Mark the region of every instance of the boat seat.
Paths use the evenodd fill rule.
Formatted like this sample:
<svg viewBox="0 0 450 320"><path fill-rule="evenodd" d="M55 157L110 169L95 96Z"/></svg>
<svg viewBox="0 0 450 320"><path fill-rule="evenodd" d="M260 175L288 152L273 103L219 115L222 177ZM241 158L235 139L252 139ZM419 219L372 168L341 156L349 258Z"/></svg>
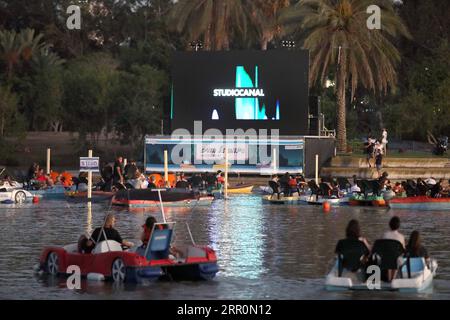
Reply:
<svg viewBox="0 0 450 320"><path fill-rule="evenodd" d="M123 251L121 244L116 241L112 240L105 240L107 241L102 241L97 244L92 252L94 254L104 253L109 252Z"/></svg>
<svg viewBox="0 0 450 320"><path fill-rule="evenodd" d="M64 250L69 253L78 253L78 244L76 243L74 244L70 244L63 247Z"/></svg>
<svg viewBox="0 0 450 320"><path fill-rule="evenodd" d="M415 257L417 258L406 258L404 259L404 263L401 268L401 274L404 275L404 274L408 275L408 279L409 277L410 279L413 274L422 272L425 268L426 263L425 262L424 258L420 257Z"/></svg>
<svg viewBox="0 0 450 320"><path fill-rule="evenodd" d="M196 257L196 258L200 257L203 258L207 258L206 251L200 248L192 246L189 246L187 249L186 259L187 258Z"/></svg>
<svg viewBox="0 0 450 320"><path fill-rule="evenodd" d="M146 249L145 256L147 260L151 260L168 259L169 255L173 232L174 223L159 223L154 225L151 235L151 239Z"/></svg>
<svg viewBox="0 0 450 320"><path fill-rule="evenodd" d="M363 242L355 239L341 239L337 244L335 251L338 256L338 276L341 277L344 270L345 269L355 273L358 270L363 267L363 258L369 254L369 250Z"/></svg>
<svg viewBox="0 0 450 320"><path fill-rule="evenodd" d="M380 239L375 241L372 250L372 263L378 265L381 270L397 270L399 266L398 265L398 258L404 254L404 250L403 246L400 242L396 240L386 239Z"/></svg>

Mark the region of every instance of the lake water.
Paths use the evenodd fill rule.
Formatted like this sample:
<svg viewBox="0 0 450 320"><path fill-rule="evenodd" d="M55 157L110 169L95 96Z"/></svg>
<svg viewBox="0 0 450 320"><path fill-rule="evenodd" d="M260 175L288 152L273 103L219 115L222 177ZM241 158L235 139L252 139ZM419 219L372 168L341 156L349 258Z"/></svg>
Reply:
<svg viewBox="0 0 450 320"><path fill-rule="evenodd" d="M260 196L254 195L233 196L228 201L216 200L211 207L198 207L193 210L184 208L166 208L167 220L177 222L175 244L189 240L185 221L190 225L196 244L208 244L217 251L220 271L212 282L175 282L161 281L143 285L121 285L83 281L81 290L67 290L66 279L35 275L32 268L38 261L42 247L49 245L63 245L76 242L80 235L102 224L105 214L110 211L116 213L117 220L116 227L126 239L139 243L140 228L148 215L153 214L160 222L162 218L158 209L147 211L140 210L134 211L110 208L108 204L93 204L93 213L89 215L85 204L75 204L64 201L42 201L38 204L12 205L1 205L0 213L0 299L329 299L450 299L450 212L420 212L374 208L339 207L325 214L320 207L293 205L284 206L263 204ZM325 290L324 280L333 263L335 243L344 236L346 225L350 219L357 218L361 223L363 234L372 242L386 230L389 220L394 214L400 216L402 223L401 230L407 237L414 228L422 233L423 243L439 265L433 288L426 293L408 294L393 292L329 292Z"/></svg>

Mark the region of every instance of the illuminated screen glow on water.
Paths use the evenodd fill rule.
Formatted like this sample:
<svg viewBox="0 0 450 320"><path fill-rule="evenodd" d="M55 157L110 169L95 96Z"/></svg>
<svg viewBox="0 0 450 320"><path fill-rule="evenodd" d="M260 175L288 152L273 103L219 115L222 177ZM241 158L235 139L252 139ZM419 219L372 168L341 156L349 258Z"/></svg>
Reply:
<svg viewBox="0 0 450 320"><path fill-rule="evenodd" d="M162 281L141 285L114 285L110 283L95 283L83 281L81 290L73 291L66 288L66 279L35 275L33 269L44 246L51 245L60 246L76 242L79 236L101 224L110 205L93 204L93 216L89 216L84 204L72 204L68 207L66 201L43 201L36 205L1 205L0 210L0 230L2 237L0 244L0 299L373 299L450 299L450 221L448 212L424 212L396 211L378 208L355 208L349 207L333 208L329 214L323 213L320 207L295 205L283 206L263 204L259 195L246 196L234 196L228 201L218 200L210 207L198 207L194 210L183 208L166 208L167 220L177 222L175 233L175 245L188 240L188 234L184 224L188 221L197 244L209 244L217 252L220 270L216 278L208 282L174 282ZM438 260L439 266L432 290L421 294L388 292L327 292L324 286L325 276L331 267L336 243L344 234L345 227L350 219L355 218L361 222L363 234L372 242L384 232L393 213L402 219L401 231L407 236L414 229L421 231L424 244L432 256ZM116 227L126 239L138 243L142 224L149 213L161 220L158 209L151 211L135 211L112 209L117 218Z"/></svg>

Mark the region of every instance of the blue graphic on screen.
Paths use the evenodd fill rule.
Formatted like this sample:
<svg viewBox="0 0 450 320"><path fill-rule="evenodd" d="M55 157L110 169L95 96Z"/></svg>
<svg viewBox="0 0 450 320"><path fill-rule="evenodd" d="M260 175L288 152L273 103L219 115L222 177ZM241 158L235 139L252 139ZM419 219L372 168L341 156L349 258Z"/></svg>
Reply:
<svg viewBox="0 0 450 320"><path fill-rule="evenodd" d="M266 106L263 102L260 107L260 98L252 97L247 97L243 98L236 98L235 102L236 118L238 120L268 120L266 112ZM258 80L258 66L255 67L255 80L253 84L253 81L243 66L236 66L236 88L258 88L259 85ZM280 104L278 99L277 101L275 118L272 118L272 120L280 120Z"/></svg>

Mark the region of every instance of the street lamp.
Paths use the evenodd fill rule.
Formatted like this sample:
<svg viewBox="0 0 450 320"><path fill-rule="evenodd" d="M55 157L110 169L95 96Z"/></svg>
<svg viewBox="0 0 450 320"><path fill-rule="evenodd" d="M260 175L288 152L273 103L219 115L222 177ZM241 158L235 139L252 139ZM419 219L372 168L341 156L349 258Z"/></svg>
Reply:
<svg viewBox="0 0 450 320"><path fill-rule="evenodd" d="M291 40L284 40L281 42L282 46L282 47L286 48L291 49L296 47L296 42Z"/></svg>
<svg viewBox="0 0 450 320"><path fill-rule="evenodd" d="M192 41L190 44L190 45L195 51L199 51L199 50L203 49L203 43L200 41Z"/></svg>

